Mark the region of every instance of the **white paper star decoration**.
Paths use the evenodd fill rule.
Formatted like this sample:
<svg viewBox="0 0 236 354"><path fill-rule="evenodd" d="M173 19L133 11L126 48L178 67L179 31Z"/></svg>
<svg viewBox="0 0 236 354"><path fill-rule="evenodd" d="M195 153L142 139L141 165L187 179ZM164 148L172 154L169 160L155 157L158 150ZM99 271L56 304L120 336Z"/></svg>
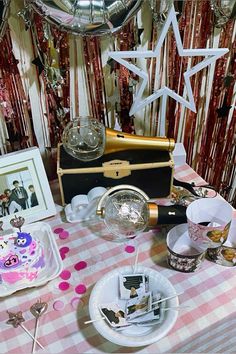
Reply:
<svg viewBox="0 0 236 354"><path fill-rule="evenodd" d="M205 67L213 63L219 58L228 52L228 48L197 49L183 49L183 48L174 6L172 6L163 27L156 46L154 50L142 51L119 51L109 52L109 56L136 74L143 79L139 89L130 110L129 115L132 115L157 99L162 97L161 112L161 120L159 130L160 135L165 135L165 126L166 104L167 96L169 96L186 107L195 112L196 110L192 89L189 78ZM188 100L178 94L165 85L144 99L142 97L148 81L148 73L129 62L125 59L134 58L158 58L160 55L161 48L169 30L172 23L173 30L175 37L179 56L205 56L204 60L189 69L184 73L184 77Z"/></svg>

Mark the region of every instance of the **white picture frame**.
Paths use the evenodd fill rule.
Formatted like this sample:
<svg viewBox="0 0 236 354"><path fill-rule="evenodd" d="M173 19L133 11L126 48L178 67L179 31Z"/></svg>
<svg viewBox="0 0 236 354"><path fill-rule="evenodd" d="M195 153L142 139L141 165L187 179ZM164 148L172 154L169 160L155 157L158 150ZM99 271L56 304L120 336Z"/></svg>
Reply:
<svg viewBox="0 0 236 354"><path fill-rule="evenodd" d="M3 230L7 230L12 227L9 221L16 216L22 216L25 220L25 224L29 224L52 216L56 214L56 209L40 152L37 147L34 147L0 156L0 225ZM16 181L18 181L18 187L24 187L18 190L14 189L17 185ZM33 186L35 194L32 196L32 188L28 187ZM7 194L8 198L5 197Z"/></svg>

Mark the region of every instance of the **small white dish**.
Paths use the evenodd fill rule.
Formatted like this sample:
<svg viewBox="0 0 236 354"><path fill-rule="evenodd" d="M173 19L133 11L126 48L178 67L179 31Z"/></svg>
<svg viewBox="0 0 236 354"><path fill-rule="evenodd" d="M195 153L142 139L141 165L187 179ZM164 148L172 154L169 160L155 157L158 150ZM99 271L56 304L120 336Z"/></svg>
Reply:
<svg viewBox="0 0 236 354"><path fill-rule="evenodd" d="M74 196L72 199L70 204L66 205L64 209L67 221L71 223L75 223L89 220L98 216L96 214L97 204L99 199L107 190L106 188L102 187L94 187L89 191L87 195L82 195L82 194Z"/></svg>
<svg viewBox="0 0 236 354"><path fill-rule="evenodd" d="M177 320L178 312L173 310L165 311L164 318L162 322L153 326L142 326L133 325L122 330L116 331L104 320L97 320L102 317L98 307L104 303L115 302L124 301L119 299L119 275L133 273L133 266L126 266L124 267L117 268L103 276L96 284L92 290L89 302L89 312L91 320L95 320L93 324L97 331L108 340L119 345L129 347L137 347L149 345L156 342L165 336L171 329ZM176 294L175 289L168 279L163 276L159 272L149 268L141 266L137 266L136 273L143 273L149 277L149 285L150 291L157 291L161 293L163 298ZM178 295L166 301L166 307L177 307L179 304Z"/></svg>
<svg viewBox="0 0 236 354"><path fill-rule="evenodd" d="M72 207L71 209L71 204L66 205L64 209L67 221L71 223L76 223L84 221L87 221L92 219L97 218L96 211L98 201L97 200L93 200L86 206L81 206L80 210L76 211L78 212L73 212Z"/></svg>
<svg viewBox="0 0 236 354"><path fill-rule="evenodd" d="M25 233L30 233L34 241L35 240L39 240L44 253L44 260L45 264L39 272L37 278L27 282L21 281L17 281L13 283L9 283L2 281L0 283L0 297L4 297L12 294L17 291L28 288L41 286L45 284L49 281L57 277L61 272L63 268L63 264L55 239L54 235L48 223L42 222L37 222L32 224L26 225L23 226L21 231ZM14 229L14 231L9 234L9 238L19 230L18 229ZM8 235L4 235L4 239L7 239ZM0 277L1 275L1 269L0 271Z"/></svg>

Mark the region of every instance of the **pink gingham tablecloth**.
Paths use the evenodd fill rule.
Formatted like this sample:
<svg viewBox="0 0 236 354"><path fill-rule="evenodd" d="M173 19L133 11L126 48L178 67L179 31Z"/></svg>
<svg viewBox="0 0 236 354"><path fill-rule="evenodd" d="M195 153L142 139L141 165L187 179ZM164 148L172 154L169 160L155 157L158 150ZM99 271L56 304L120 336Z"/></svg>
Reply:
<svg viewBox="0 0 236 354"><path fill-rule="evenodd" d="M192 353L196 352L207 353L232 353L236 351L236 268L227 268L205 260L200 270L195 273L181 273L169 268L166 261L166 229L148 231L135 239L123 244L106 241L103 237L106 232L102 222L80 223L72 224L64 222L61 212L60 206L56 216L46 220L54 231L57 228L62 228L69 232L69 237L65 239L60 239L57 234L54 234L58 247L68 247L69 251L63 260L64 270L71 271L71 277L67 281L70 285L68 290L62 291L57 287L62 280L58 278L40 287L21 291L1 299L0 314L0 353L30 353L32 348L32 340L20 327L14 328L6 324L7 316L6 311L22 311L25 318L24 325L32 334L34 330L35 320L29 310L30 306L39 299L48 302L48 311L40 318L39 325L38 338L45 350L36 347L38 353L131 353L135 352L144 353ZM176 323L169 334L156 343L144 348L133 348L121 347L109 342L98 333L92 325L85 325L84 321L89 320L88 306L89 296L94 285L104 274L117 267L134 263L135 253L127 253L124 248L128 245L136 247L140 244L139 263L147 267L153 268L169 279L178 293L184 293L178 297L181 304L190 307L181 309ZM176 168L175 177L183 181L194 182L199 185L205 182L187 165ZM80 284L84 284L87 289L86 294L78 295L75 289ZM80 261L85 261L88 266L78 272L73 266ZM57 183L52 183L53 195L58 198ZM60 299L64 309L55 310L54 305Z"/></svg>

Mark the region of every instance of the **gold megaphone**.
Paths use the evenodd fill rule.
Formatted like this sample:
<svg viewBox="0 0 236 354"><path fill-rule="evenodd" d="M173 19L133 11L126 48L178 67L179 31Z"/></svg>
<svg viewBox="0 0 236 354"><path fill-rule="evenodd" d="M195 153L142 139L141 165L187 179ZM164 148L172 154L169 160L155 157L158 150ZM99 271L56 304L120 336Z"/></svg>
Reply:
<svg viewBox="0 0 236 354"><path fill-rule="evenodd" d="M65 150L72 156L82 161L90 161L98 158L104 154L106 154L118 151L125 150L140 149L174 151L175 143L174 139L163 137L149 137L136 135L125 133L108 128L105 128L105 126L94 118L86 117L79 117L68 123L63 132L62 140Z"/></svg>

